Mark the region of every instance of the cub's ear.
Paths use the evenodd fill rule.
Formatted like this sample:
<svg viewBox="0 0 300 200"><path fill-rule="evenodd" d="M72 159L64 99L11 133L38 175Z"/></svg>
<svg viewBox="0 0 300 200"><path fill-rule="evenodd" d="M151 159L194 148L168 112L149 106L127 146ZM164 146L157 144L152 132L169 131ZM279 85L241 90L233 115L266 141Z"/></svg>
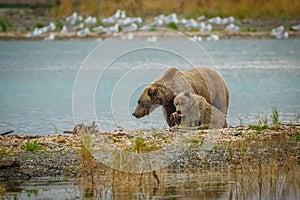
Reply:
<svg viewBox="0 0 300 200"><path fill-rule="evenodd" d="M153 97L157 94L158 90L157 88L153 87L152 87L148 89L148 95L151 97Z"/></svg>
<svg viewBox="0 0 300 200"><path fill-rule="evenodd" d="M190 97L190 92L186 91L184 94L185 96Z"/></svg>
<svg viewBox="0 0 300 200"><path fill-rule="evenodd" d="M175 99L175 97L179 94L175 93L173 95L173 99Z"/></svg>

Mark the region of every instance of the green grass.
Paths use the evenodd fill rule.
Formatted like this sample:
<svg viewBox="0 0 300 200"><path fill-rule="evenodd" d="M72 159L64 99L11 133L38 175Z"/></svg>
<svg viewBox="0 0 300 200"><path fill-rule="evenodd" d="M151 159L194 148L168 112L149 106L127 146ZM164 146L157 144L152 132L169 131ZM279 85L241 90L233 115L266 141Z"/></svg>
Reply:
<svg viewBox="0 0 300 200"><path fill-rule="evenodd" d="M35 24L35 27L38 28L43 28L44 26L44 24L40 22L39 22Z"/></svg>
<svg viewBox="0 0 300 200"><path fill-rule="evenodd" d="M266 117L260 117L259 116L257 125L250 125L249 124L248 129L255 130L258 134L262 131L269 128L268 118ZM280 124L279 117L279 113L277 108L275 107L272 108L272 114L271 112L270 118L272 122L273 127L270 127L274 129L278 129Z"/></svg>
<svg viewBox="0 0 300 200"><path fill-rule="evenodd" d="M2 18L1 20L0 18L0 23L1 31L4 32L8 32L11 27L12 29L12 25L10 21L6 18Z"/></svg>
<svg viewBox="0 0 300 200"><path fill-rule="evenodd" d="M168 24L168 28L175 30L178 30L178 27L176 23L172 22Z"/></svg>
<svg viewBox="0 0 300 200"><path fill-rule="evenodd" d="M0 151L0 158L4 157L7 153L5 148L2 148Z"/></svg>
<svg viewBox="0 0 300 200"><path fill-rule="evenodd" d="M58 134L58 128L54 126L54 134Z"/></svg>
<svg viewBox="0 0 300 200"><path fill-rule="evenodd" d="M37 141L36 140L32 142L28 141L25 143L25 150L31 152L36 152L42 149L40 148Z"/></svg>
<svg viewBox="0 0 300 200"><path fill-rule="evenodd" d="M137 137L134 142L133 151L139 153L147 153L157 150L162 148L158 146L154 143L147 143L147 142L144 138L140 137Z"/></svg>
<svg viewBox="0 0 300 200"><path fill-rule="evenodd" d="M65 23L60 20L56 20L56 22L55 22L57 30L61 31L64 25L64 24Z"/></svg>
<svg viewBox="0 0 300 200"><path fill-rule="evenodd" d="M266 116L265 118L259 117L257 125L249 125L248 128L250 130L255 130L258 135L259 133L260 135L261 131L268 129L268 120Z"/></svg>
<svg viewBox="0 0 300 200"><path fill-rule="evenodd" d="M199 139L194 137L195 138L186 138L184 142L192 144L202 144L202 140Z"/></svg>
<svg viewBox="0 0 300 200"><path fill-rule="evenodd" d="M243 124L243 120L240 116L238 119L239 119L239 126L241 126L242 128Z"/></svg>
<svg viewBox="0 0 300 200"><path fill-rule="evenodd" d="M273 107L272 110L271 118L272 122L273 125L277 125L278 127L279 123L279 113L276 107Z"/></svg>
<svg viewBox="0 0 300 200"><path fill-rule="evenodd" d="M296 131L295 130L293 136L296 141L299 142L300 142L300 134Z"/></svg>
<svg viewBox="0 0 300 200"><path fill-rule="evenodd" d="M6 193L7 189L6 190L6 185L3 183L1 183L0 186L0 194L2 194Z"/></svg>

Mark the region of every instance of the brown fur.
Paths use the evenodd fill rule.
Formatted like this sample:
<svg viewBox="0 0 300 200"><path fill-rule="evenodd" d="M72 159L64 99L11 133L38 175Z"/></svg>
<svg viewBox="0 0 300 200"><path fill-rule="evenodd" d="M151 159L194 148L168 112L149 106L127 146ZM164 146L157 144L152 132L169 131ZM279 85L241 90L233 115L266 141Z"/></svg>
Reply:
<svg viewBox="0 0 300 200"><path fill-rule="evenodd" d="M174 95L186 91L200 95L204 97L208 103L214 106L218 109L226 116L228 108L229 102L229 93L226 85L224 81L220 75L215 71L211 69L207 68L193 68L187 71L182 72L175 68L170 68L164 73L162 77L156 80L145 88L138 101L138 104L133 115L138 118L144 117L146 115L150 114L154 109L160 105L162 105L165 118L169 126L171 127L179 123L180 123L180 119L170 119L171 114L176 111L173 101L176 95Z"/></svg>
<svg viewBox="0 0 300 200"><path fill-rule="evenodd" d="M178 115L182 115L182 119L181 117L182 122L186 124L188 122L187 126L199 126L203 129L223 128L227 127L226 117L223 113L213 106L207 102L205 98L199 95L188 93L190 92L182 92L176 96L174 100L174 104L176 108L176 112L175 116Z"/></svg>

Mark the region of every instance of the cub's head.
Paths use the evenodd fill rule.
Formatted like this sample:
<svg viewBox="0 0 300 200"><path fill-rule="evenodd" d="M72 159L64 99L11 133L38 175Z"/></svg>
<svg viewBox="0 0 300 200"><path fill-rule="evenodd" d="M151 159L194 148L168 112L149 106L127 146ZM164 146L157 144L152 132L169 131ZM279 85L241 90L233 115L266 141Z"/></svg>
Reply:
<svg viewBox="0 0 300 200"><path fill-rule="evenodd" d="M156 87L151 85L147 87L146 87L138 100L138 104L135 110L132 115L136 117L137 118L141 118L145 116L145 115L149 115L155 108L159 106L158 95L159 92L157 91L160 90Z"/></svg>
<svg viewBox="0 0 300 200"><path fill-rule="evenodd" d="M193 97L190 93L191 92L182 92L177 95L174 100L174 104L176 108L176 112L180 115L182 116L187 114L192 111L193 108L192 108L195 104L195 99Z"/></svg>

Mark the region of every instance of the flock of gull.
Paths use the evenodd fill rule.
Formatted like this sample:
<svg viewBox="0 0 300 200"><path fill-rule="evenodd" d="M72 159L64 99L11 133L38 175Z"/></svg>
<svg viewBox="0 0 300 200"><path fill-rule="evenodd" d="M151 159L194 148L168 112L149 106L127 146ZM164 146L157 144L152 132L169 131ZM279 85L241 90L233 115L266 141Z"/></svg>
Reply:
<svg viewBox="0 0 300 200"><path fill-rule="evenodd" d="M135 36L131 33L138 30L149 31L157 27L174 27L183 29L210 33L213 29L213 25L221 25L225 27L225 31L230 32L238 32L241 28L237 25L235 25L235 18L231 16L226 18L217 17L211 18L205 21L205 17L199 17L197 20L193 19L187 19L183 18L179 19L175 13L168 15L160 15L155 17L153 21L147 24L143 23L143 19L140 17L127 17L125 10L117 10L113 15L108 18L104 18L100 23L96 17L88 16L90 17L85 18L75 12L70 16L66 18L59 34L63 36L68 34L70 32L75 31L77 36L82 37L88 36L92 33L98 33L113 34L121 32L126 32L127 34L121 36L121 39L132 40ZM55 23L51 22L49 25L41 28L36 28L26 36L32 37L47 35L44 40L50 41L55 39L54 31L58 31ZM287 39L289 36L288 32L284 30L284 26L282 25L271 30L271 35L278 39ZM215 34L211 34L205 39L208 41L215 41L219 40L219 36ZM147 42L155 42L159 39L155 36L147 38ZM202 37L198 36L195 36L190 39L198 42L202 41ZM290 28L299 32L300 29L300 24L293 26Z"/></svg>

